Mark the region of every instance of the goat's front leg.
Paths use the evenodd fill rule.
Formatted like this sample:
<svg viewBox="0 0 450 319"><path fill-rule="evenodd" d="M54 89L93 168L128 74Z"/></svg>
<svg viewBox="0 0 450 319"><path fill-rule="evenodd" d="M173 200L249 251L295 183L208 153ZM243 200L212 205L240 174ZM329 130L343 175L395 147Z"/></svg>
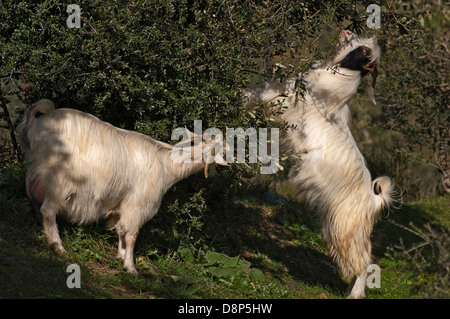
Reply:
<svg viewBox="0 0 450 319"><path fill-rule="evenodd" d="M124 237L125 243L125 253L123 267L126 271L137 277L138 273L135 267L133 257L133 253L135 244L137 237L137 233L129 232L127 232Z"/></svg>

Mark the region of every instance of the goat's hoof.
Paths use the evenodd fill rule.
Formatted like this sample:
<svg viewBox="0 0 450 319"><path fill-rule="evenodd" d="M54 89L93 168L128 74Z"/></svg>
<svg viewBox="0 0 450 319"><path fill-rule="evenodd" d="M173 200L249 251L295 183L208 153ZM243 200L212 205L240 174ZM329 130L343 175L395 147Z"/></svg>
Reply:
<svg viewBox="0 0 450 319"><path fill-rule="evenodd" d="M132 274L133 276L138 277L138 273L135 267L134 266L132 267L128 267L124 266L124 270L128 273Z"/></svg>
<svg viewBox="0 0 450 319"><path fill-rule="evenodd" d="M60 243L54 242L56 243L51 243L49 244L49 248L57 254L60 255L65 254L67 252Z"/></svg>
<svg viewBox="0 0 450 319"><path fill-rule="evenodd" d="M138 273L136 269L133 269L126 271L136 277L138 277Z"/></svg>

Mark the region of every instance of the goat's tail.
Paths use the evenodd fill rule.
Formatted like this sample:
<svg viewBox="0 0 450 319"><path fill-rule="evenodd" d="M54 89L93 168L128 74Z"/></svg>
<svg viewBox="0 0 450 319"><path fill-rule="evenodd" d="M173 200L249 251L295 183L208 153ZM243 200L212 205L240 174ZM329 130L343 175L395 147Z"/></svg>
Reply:
<svg viewBox="0 0 450 319"><path fill-rule="evenodd" d="M382 210L391 208L395 203L401 202L401 198L397 192L393 182L389 177L385 176L381 176L372 181L372 189L375 200L375 206L374 219L377 220Z"/></svg>
<svg viewBox="0 0 450 319"><path fill-rule="evenodd" d="M30 106L23 120L19 126L18 129L19 138L22 149L25 153L30 149L30 141L28 137L28 133L29 129L33 126L34 119L36 118L38 114L46 114L54 110L55 108L54 104L51 100L47 99L42 99Z"/></svg>

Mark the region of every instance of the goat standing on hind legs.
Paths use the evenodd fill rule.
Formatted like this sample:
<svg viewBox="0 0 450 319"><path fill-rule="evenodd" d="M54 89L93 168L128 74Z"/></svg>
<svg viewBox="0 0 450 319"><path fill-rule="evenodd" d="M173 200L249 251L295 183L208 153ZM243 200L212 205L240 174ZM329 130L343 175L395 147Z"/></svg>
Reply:
<svg viewBox="0 0 450 319"><path fill-rule="evenodd" d="M356 280L348 298L364 298L367 273L367 268L371 261L371 245L370 238L374 224L383 208L387 208L392 203L394 188L390 179L384 176L377 178L373 181L349 128L350 114L347 103L356 92L362 77L371 72L373 79L369 91L369 96L374 103L373 92L376 77L380 51L375 38L361 38L346 30L341 33L336 54L330 59L316 63L305 76L306 90L304 97L299 97L295 92L295 79L288 79L283 83L275 82L265 83L263 87L248 90L244 92L250 103L271 102L288 106L280 118L288 124L287 136L284 143L293 157L294 164L289 173L288 178L298 191L317 211L322 220L324 238L328 244L331 255L347 281Z"/></svg>
<svg viewBox="0 0 450 319"><path fill-rule="evenodd" d="M26 189L35 209L42 214L44 230L50 247L58 253L65 253L56 222L56 215L61 212L65 213L73 223L82 224L97 221L102 218L109 218L109 222L115 227L119 238L118 257L124 260L123 269L137 276L133 258L133 249L140 228L158 212L163 196L172 185L190 175L205 170L212 161L222 165L227 165L220 152L211 152L212 147L222 149L222 141L211 140L209 143L201 142L191 147L193 133L187 131L191 138L178 143L178 148L138 133L119 129L89 114L68 108L55 109L52 101L44 99L31 106L18 130L21 144L27 165ZM206 160L192 161L193 148L202 148L199 152L206 156Z"/></svg>

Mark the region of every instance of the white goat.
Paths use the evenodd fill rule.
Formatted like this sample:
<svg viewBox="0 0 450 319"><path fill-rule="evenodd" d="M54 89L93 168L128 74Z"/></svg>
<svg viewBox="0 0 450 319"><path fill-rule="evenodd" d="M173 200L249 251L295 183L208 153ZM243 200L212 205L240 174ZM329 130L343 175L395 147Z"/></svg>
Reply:
<svg viewBox="0 0 450 319"><path fill-rule="evenodd" d="M371 245L370 238L374 224L382 208L389 206L393 200L393 185L388 177L379 177L373 181L349 128L350 114L347 103L356 92L362 77L369 72L373 74L373 81L368 94L374 102L373 89L377 72L376 67L381 53L375 38L360 38L349 31L343 31L339 38L339 44L337 52L331 59L317 63L305 76L306 92L303 99L295 93L295 79L289 79L283 83L266 83L263 87L247 90L244 94L249 98L249 103L266 102L274 102L273 106L285 105L287 108L280 118L289 125L286 141L294 163L289 173L289 180L303 197L316 208L322 220L324 237L328 244L332 256L347 280L357 279L348 298L363 298L367 274L366 270L371 261Z"/></svg>
<svg viewBox="0 0 450 319"><path fill-rule="evenodd" d="M27 164L26 189L28 195L37 211L42 213L44 230L50 247L60 254L65 252L58 231L56 216L59 212L64 212L75 223L82 224L96 221L107 216L115 228L119 237L118 250L118 257L124 260L123 269L137 276L133 258L133 250L140 227L157 213L163 196L172 185L192 174L199 172L208 165L204 160L199 163L174 157L190 155L194 152L183 152L177 155L173 146L153 139L142 134L117 128L91 115L76 110L63 108L55 110L53 103L49 100L44 99L31 106L19 128L19 136ZM218 164L227 165L223 158L213 157ZM203 147L206 143L202 142L194 147ZM192 139L179 143L191 143Z"/></svg>

